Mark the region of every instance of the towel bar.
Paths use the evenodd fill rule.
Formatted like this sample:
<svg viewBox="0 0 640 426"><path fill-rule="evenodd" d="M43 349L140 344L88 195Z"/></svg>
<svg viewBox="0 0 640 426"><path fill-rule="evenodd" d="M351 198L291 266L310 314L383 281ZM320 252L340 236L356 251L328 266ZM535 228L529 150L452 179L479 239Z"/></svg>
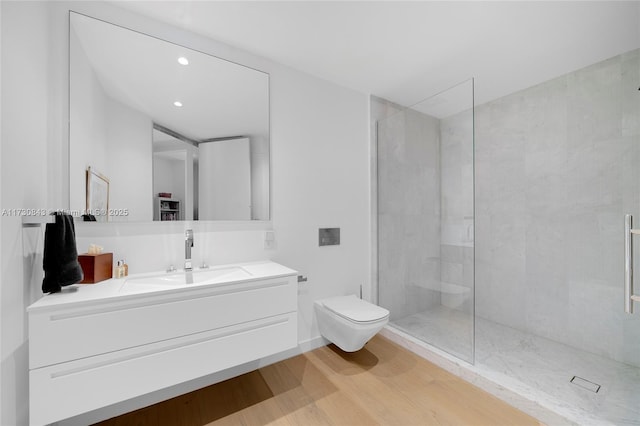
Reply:
<svg viewBox="0 0 640 426"><path fill-rule="evenodd" d="M55 217L50 215L42 216L22 216L22 227L38 227L44 224L51 223L55 223Z"/></svg>

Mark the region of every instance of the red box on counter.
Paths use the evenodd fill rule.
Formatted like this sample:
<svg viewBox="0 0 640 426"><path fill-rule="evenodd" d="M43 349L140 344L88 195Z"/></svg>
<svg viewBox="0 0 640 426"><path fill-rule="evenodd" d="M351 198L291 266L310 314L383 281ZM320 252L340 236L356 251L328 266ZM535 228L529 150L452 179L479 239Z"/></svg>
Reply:
<svg viewBox="0 0 640 426"><path fill-rule="evenodd" d="M113 268L113 253L89 254L85 253L78 256L78 260L83 271L84 279L79 283L92 284L112 278Z"/></svg>

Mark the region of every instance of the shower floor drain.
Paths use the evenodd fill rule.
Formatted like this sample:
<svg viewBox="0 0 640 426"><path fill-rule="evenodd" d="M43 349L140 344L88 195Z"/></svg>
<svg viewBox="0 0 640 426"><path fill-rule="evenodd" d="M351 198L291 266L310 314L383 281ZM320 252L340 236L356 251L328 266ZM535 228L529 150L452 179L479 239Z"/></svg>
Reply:
<svg viewBox="0 0 640 426"><path fill-rule="evenodd" d="M582 378L578 376L573 376L573 377L570 381L570 383L572 383L580 387L595 393L599 393L598 392L602 386L598 384Z"/></svg>

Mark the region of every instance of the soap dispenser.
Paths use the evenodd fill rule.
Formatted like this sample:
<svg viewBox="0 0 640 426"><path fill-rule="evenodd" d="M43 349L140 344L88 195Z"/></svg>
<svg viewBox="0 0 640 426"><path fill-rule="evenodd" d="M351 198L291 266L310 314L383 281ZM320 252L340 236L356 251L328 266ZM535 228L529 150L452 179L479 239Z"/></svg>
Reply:
<svg viewBox="0 0 640 426"><path fill-rule="evenodd" d="M127 277L128 275L128 265L124 259L122 260L123 276L123 277Z"/></svg>
<svg viewBox="0 0 640 426"><path fill-rule="evenodd" d="M114 273L115 278L120 278L124 277L124 271L123 262L122 260L118 260L115 268Z"/></svg>

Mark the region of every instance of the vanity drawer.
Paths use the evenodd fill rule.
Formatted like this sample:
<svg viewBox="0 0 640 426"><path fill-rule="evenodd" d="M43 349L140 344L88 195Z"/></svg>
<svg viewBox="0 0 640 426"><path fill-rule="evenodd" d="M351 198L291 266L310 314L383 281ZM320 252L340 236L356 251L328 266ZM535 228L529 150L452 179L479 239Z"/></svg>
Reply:
<svg viewBox="0 0 640 426"><path fill-rule="evenodd" d="M232 325L297 311L297 287L295 276L284 277L205 287L195 287L189 290L159 292L153 295L146 294L141 297L137 295L119 298L89 306L66 308L58 307L53 311L44 309L29 312L29 333L30 337L29 364L32 369L89 357L138 346L208 331Z"/></svg>
<svg viewBox="0 0 640 426"><path fill-rule="evenodd" d="M30 370L30 421L32 425L47 424L204 376L296 347L297 343L297 313L281 315L133 348L37 369Z"/></svg>

